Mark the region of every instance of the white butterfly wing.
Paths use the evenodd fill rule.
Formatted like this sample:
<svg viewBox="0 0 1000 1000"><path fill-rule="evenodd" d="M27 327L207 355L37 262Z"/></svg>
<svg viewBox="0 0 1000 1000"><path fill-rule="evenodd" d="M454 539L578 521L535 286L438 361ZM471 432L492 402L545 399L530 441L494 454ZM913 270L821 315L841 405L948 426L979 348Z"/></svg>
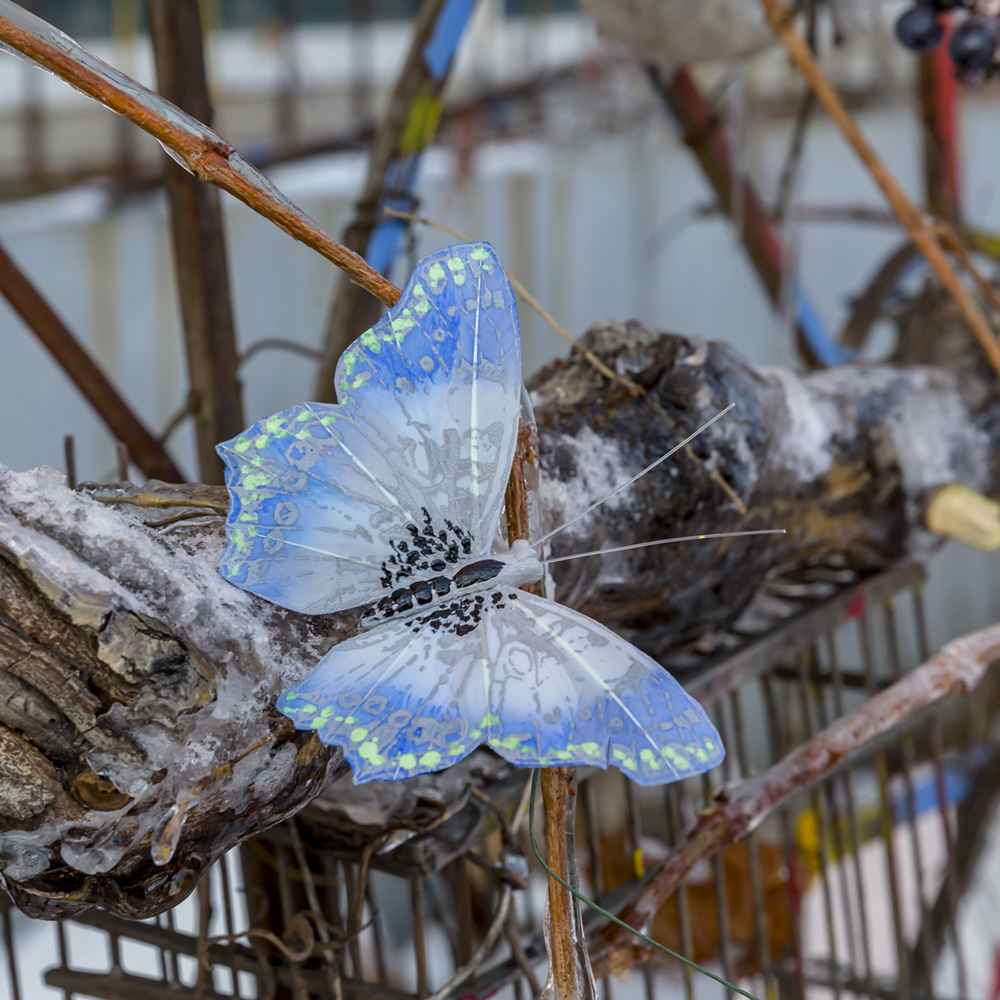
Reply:
<svg viewBox="0 0 1000 1000"><path fill-rule="evenodd" d="M562 605L519 591L464 598L429 616L385 624L335 646L305 680L283 695L278 707L300 728L315 729L324 742L342 747L352 767L355 782L403 777L437 770L460 759L483 742L514 764L525 766L568 764L616 766L639 784L662 784L715 768L724 756L721 740L701 706L655 661L600 624Z"/></svg>
<svg viewBox="0 0 1000 1000"><path fill-rule="evenodd" d="M305 613L330 612L370 602L410 577L429 576L489 551L499 518L516 442L521 381L520 342L515 303L500 260L489 244L473 243L447 248L422 260L394 309L343 353L336 373L339 405L306 403L262 420L235 439L219 445L231 499L221 572L228 580L277 604Z"/></svg>

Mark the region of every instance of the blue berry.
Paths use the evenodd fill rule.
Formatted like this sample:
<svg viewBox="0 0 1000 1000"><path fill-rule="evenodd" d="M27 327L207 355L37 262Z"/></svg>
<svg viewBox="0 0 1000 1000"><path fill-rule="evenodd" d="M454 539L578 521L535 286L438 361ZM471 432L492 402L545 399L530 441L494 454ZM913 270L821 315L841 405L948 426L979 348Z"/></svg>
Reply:
<svg viewBox="0 0 1000 1000"><path fill-rule="evenodd" d="M958 76L965 82L981 82L992 69L994 55L997 49L998 40L996 22L992 19L973 16L966 20L956 28L949 45L949 53L955 65Z"/></svg>
<svg viewBox="0 0 1000 1000"><path fill-rule="evenodd" d="M930 53L940 42L943 35L943 29L934 11L929 6L917 6L904 11L896 22L895 29L896 37L903 46L919 54Z"/></svg>

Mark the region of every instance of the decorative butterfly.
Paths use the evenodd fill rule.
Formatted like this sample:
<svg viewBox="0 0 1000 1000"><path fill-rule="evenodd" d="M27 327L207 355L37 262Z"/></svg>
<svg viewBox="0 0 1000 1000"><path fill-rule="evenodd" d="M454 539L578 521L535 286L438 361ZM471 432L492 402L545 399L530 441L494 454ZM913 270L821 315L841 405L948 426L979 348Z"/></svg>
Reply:
<svg viewBox="0 0 1000 1000"><path fill-rule="evenodd" d="M659 664L605 627L565 606L518 589L543 578L543 565L525 540L506 548L496 539L516 443L521 395L520 335L515 302L501 262L489 243L471 243L448 247L422 260L395 307L345 351L335 372L339 404L303 403L260 421L239 436L218 446L231 499L220 571L228 581L289 609L315 614L362 606L363 632L336 645L303 680L282 695L277 706L301 729L314 730L325 744L342 747L356 782L409 777L449 767L483 743L515 765L614 765L639 784L665 783L709 770L721 761L725 749L705 712Z"/></svg>

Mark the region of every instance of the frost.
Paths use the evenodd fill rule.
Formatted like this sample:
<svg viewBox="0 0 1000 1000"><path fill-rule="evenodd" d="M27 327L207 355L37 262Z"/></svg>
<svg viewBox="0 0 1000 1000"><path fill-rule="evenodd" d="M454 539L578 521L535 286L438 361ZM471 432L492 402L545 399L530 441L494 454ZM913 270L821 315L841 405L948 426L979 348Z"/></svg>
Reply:
<svg viewBox="0 0 1000 1000"><path fill-rule="evenodd" d="M836 425L835 413L824 397L816 392L816 378L809 381L809 390L799 376L782 369L761 368L761 374L777 382L783 392L789 425L777 437L779 445L771 454L772 459L804 482L824 476L832 466L831 443L831 428Z"/></svg>
<svg viewBox="0 0 1000 1000"><path fill-rule="evenodd" d="M133 801L120 811L85 810L82 817L51 819L36 830L0 833L0 859L7 879L18 881L42 874L56 859L52 848L59 846L63 861L81 872L96 874L110 871L165 824L173 810L188 824L202 810L230 809L237 815L267 814L267 802L279 793L295 808L288 790L296 778L296 746L275 741L271 729L275 697L308 671L336 637L316 638L296 620L224 581L217 570L221 540L209 531L165 537L146 527L132 514L106 506L66 488L63 476L47 468L18 474L0 466L0 551L5 551L32 579L49 601L73 622L93 631L100 660L140 693L130 704L115 703L81 732L80 758ZM300 804L311 794L302 789ZM229 832L230 844L240 831Z"/></svg>

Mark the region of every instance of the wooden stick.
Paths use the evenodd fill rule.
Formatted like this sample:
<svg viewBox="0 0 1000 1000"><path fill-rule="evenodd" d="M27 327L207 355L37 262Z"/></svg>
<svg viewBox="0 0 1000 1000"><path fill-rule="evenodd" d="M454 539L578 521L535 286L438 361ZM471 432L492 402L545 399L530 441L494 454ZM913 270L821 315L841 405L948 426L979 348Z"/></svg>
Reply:
<svg viewBox="0 0 1000 1000"><path fill-rule="evenodd" d="M27 12L9 0L0 0L0 41L155 137L197 178L220 186L293 237L320 253L389 307L397 301L401 291L371 267L360 257L334 241L229 144L196 119L102 61L49 24Z"/></svg>
<svg viewBox="0 0 1000 1000"><path fill-rule="evenodd" d="M907 230L913 242L925 257L943 286L951 295L996 372L1000 375L1000 344L985 315L975 298L961 280L938 241L934 226L904 192L865 137L837 94L801 34L797 29L788 10L777 0L759 0L778 39L827 112L840 129L882 191L899 220Z"/></svg>
<svg viewBox="0 0 1000 1000"><path fill-rule="evenodd" d="M548 946L550 965L548 981L554 1000L585 1000L580 985L592 979L588 971L577 963L587 961L585 947L577 948L577 941L583 938L573 930L579 914L578 905L571 894L550 877L548 881L548 909L549 921ZM570 807L571 796L575 796L575 766L542 768L541 783L545 815L547 864L558 876L571 884L570 833L566 818L576 814ZM534 465L537 458L531 429L522 422L518 429L517 446L505 497L508 537L511 543L518 539L529 539L529 511L527 496L526 466ZM537 589L538 584L521 587L529 592Z"/></svg>
<svg viewBox="0 0 1000 1000"><path fill-rule="evenodd" d="M715 800L699 814L698 820L682 844L656 868L635 899L618 915L628 924L641 928L647 926L697 862L742 838L795 793L803 791L828 776L844 760L949 695L970 692L980 683L990 665L1000 657L1000 623L949 642L932 658L851 713L844 716L762 774L717 791ZM595 975L619 974L648 958L648 949L616 925L609 925L599 937L591 954Z"/></svg>

